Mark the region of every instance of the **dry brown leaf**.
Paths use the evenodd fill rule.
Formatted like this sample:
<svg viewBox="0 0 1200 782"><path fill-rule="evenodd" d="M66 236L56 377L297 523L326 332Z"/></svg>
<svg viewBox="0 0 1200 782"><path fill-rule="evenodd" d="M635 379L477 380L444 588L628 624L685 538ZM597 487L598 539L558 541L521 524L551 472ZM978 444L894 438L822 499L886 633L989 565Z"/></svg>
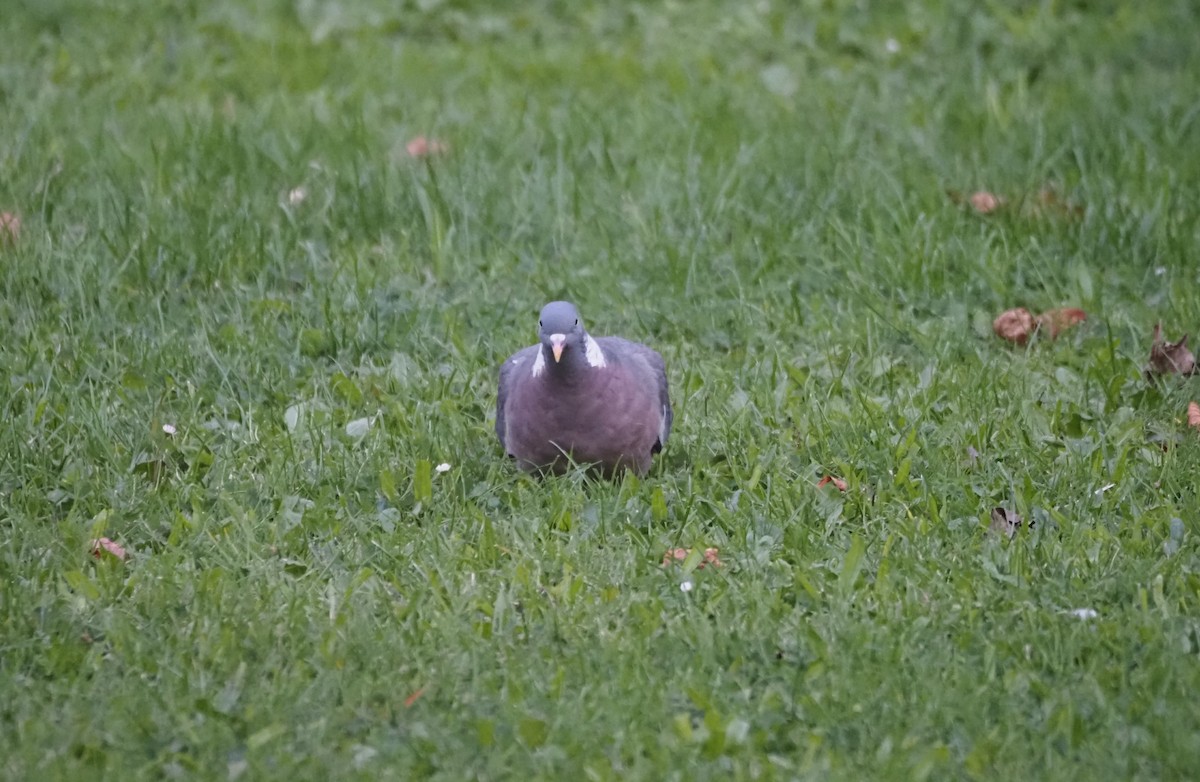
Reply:
<svg viewBox="0 0 1200 782"><path fill-rule="evenodd" d="M1038 326L1036 320L1028 310L1022 307L1007 310L999 315L993 322L993 329L996 335L1006 340L1023 346Z"/></svg>
<svg viewBox="0 0 1200 782"><path fill-rule="evenodd" d="M405 708L411 708L415 703L424 693L425 689L423 687L417 689L406 698L403 703L404 703Z"/></svg>
<svg viewBox="0 0 1200 782"><path fill-rule="evenodd" d="M988 191L977 191L967 195L960 191L947 188L946 193L953 203L961 205L967 205L980 214L989 214L998 210L1006 205L1006 199Z"/></svg>
<svg viewBox="0 0 1200 782"><path fill-rule="evenodd" d="M1058 308L1045 311L1036 317L1037 326L1044 330L1051 339L1055 339L1063 331L1080 322L1086 320L1087 316L1083 309L1073 308Z"/></svg>
<svg viewBox="0 0 1200 782"><path fill-rule="evenodd" d="M1048 339L1055 339L1066 329L1086 319L1087 315L1081 308L1054 308L1034 317L1026 308L1019 307L1004 311L993 321L993 329L998 337L1023 346L1035 332L1040 330Z"/></svg>
<svg viewBox="0 0 1200 782"><path fill-rule="evenodd" d="M1034 201L1034 212L1041 215L1050 214L1064 217L1075 218L1082 217L1084 213L1084 207L1063 199L1053 186L1047 185L1039 190Z"/></svg>
<svg viewBox="0 0 1200 782"><path fill-rule="evenodd" d="M1188 425L1200 432L1200 404L1194 401L1189 403L1187 410L1187 417Z"/></svg>
<svg viewBox="0 0 1200 782"><path fill-rule="evenodd" d="M117 559L122 561L126 559L126 550L119 544L106 537L102 537L91 542L91 552L93 557L97 559L101 558L103 552L107 552Z"/></svg>
<svg viewBox="0 0 1200 782"><path fill-rule="evenodd" d="M681 561L687 558L688 550L683 548L674 548L667 550L663 557L662 564L665 567L670 565L675 561Z"/></svg>
<svg viewBox="0 0 1200 782"><path fill-rule="evenodd" d="M978 191L969 196L969 202L972 208L977 212L981 214L989 214L1004 206L1005 200L1001 197L987 191Z"/></svg>
<svg viewBox="0 0 1200 782"><path fill-rule="evenodd" d="M1195 358L1186 345L1188 338L1186 334L1175 343L1166 342L1162 334L1161 322L1155 324L1149 362L1145 372L1148 378L1172 374L1190 375L1197 372Z"/></svg>
<svg viewBox="0 0 1200 782"><path fill-rule="evenodd" d="M681 562L687 559L691 552L691 550L683 548L675 548L667 550L663 557L662 566L666 567L675 562ZM703 569L706 565L710 564L714 567L722 567L723 563L719 559L717 548L705 548L702 559L697 565L697 569Z"/></svg>
<svg viewBox="0 0 1200 782"><path fill-rule="evenodd" d="M1017 513L1002 507L996 507L991 510L991 523L989 527L990 532L1004 535L1009 538L1013 537L1023 524L1022 517ZM1033 527L1032 523L1028 526Z"/></svg>
<svg viewBox="0 0 1200 782"><path fill-rule="evenodd" d="M1063 198L1054 185L1045 185L1033 195L1022 195L1012 200L1018 205L1020 215L1028 217L1057 217L1075 219L1082 217L1084 213L1084 208ZM982 189L969 194L948 188L945 192L953 203L969 207L978 214L988 215L1010 207L1009 198Z"/></svg>
<svg viewBox="0 0 1200 782"><path fill-rule="evenodd" d="M449 151L449 145L440 140L429 138L422 135L414 138L406 144L406 150L408 155L413 158L423 158L441 155Z"/></svg>
<svg viewBox="0 0 1200 782"><path fill-rule="evenodd" d="M817 487L819 489L831 483L840 491L844 492L848 489L848 485L846 481L836 476L826 475L818 482Z"/></svg>
<svg viewBox="0 0 1200 782"><path fill-rule="evenodd" d="M21 232L21 222L20 218L17 214L10 212L0 212L0 245L7 244L15 245L19 241Z"/></svg>

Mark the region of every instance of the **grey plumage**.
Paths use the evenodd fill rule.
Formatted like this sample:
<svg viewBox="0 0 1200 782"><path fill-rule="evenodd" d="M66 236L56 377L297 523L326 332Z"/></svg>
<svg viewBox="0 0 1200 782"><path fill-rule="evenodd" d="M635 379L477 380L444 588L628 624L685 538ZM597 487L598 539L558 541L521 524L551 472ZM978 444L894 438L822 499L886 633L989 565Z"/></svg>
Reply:
<svg viewBox="0 0 1200 782"><path fill-rule="evenodd" d="M539 321L539 343L516 352L500 366L497 401L496 432L507 453L526 471L564 472L572 462L590 465L606 476L627 468L642 476L649 470L652 458L667 443L673 418L663 357L649 347L617 337L590 337L584 328L573 304L553 301L543 309Z"/></svg>

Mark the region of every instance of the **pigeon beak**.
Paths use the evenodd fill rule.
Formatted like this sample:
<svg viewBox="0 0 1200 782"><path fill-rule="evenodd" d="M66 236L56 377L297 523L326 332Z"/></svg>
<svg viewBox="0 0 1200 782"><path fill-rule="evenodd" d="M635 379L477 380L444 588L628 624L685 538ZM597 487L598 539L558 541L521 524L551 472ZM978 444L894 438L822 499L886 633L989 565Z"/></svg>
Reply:
<svg viewBox="0 0 1200 782"><path fill-rule="evenodd" d="M559 363L565 344L566 335L560 333L550 334L551 348L555 363Z"/></svg>

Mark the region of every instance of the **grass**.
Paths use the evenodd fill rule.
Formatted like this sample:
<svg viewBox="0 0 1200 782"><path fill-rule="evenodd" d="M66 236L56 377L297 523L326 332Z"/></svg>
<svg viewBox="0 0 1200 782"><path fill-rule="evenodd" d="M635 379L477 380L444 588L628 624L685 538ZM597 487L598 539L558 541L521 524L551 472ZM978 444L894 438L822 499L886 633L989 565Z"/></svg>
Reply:
<svg viewBox="0 0 1200 782"><path fill-rule="evenodd" d="M889 3L524 3L107 2L19 0L0 20L0 210L21 213L21 239L0 249L4 429L0 436L0 770L7 779L563 779L1186 779L1200 760L1200 551L1196 543L1200 441L1181 420L1196 380L1148 385L1141 376L1155 319L1173 336L1198 327L1200 17L1190 3ZM674 437L647 480L528 479L506 464L490 430L497 362L533 338L539 306L557 296L575 299L593 331L649 341L666 355L678 418ZM1013 349L990 335L991 317L1012 306L1083 306L1091 317L1059 340ZM1049 183L1086 210L1080 219L1013 206L986 218L950 203L945 190L988 189L1018 201ZM1009 542L985 532L992 506L1013 508L1036 524ZM720 569L659 564L673 546L720 548ZM404 144L421 133L450 142L449 155L413 161ZM128 562L92 558L89 541L105 535L130 549ZM848 492L815 486L827 472L847 478Z"/></svg>

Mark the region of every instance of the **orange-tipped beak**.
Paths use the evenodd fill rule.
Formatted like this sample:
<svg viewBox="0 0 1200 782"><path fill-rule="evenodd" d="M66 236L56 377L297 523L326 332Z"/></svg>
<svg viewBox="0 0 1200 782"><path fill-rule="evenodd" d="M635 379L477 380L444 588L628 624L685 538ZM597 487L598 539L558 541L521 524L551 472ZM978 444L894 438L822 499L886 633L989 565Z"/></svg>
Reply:
<svg viewBox="0 0 1200 782"><path fill-rule="evenodd" d="M565 340L566 338L564 334L552 334L550 336L552 353L555 363L559 363L565 344Z"/></svg>

